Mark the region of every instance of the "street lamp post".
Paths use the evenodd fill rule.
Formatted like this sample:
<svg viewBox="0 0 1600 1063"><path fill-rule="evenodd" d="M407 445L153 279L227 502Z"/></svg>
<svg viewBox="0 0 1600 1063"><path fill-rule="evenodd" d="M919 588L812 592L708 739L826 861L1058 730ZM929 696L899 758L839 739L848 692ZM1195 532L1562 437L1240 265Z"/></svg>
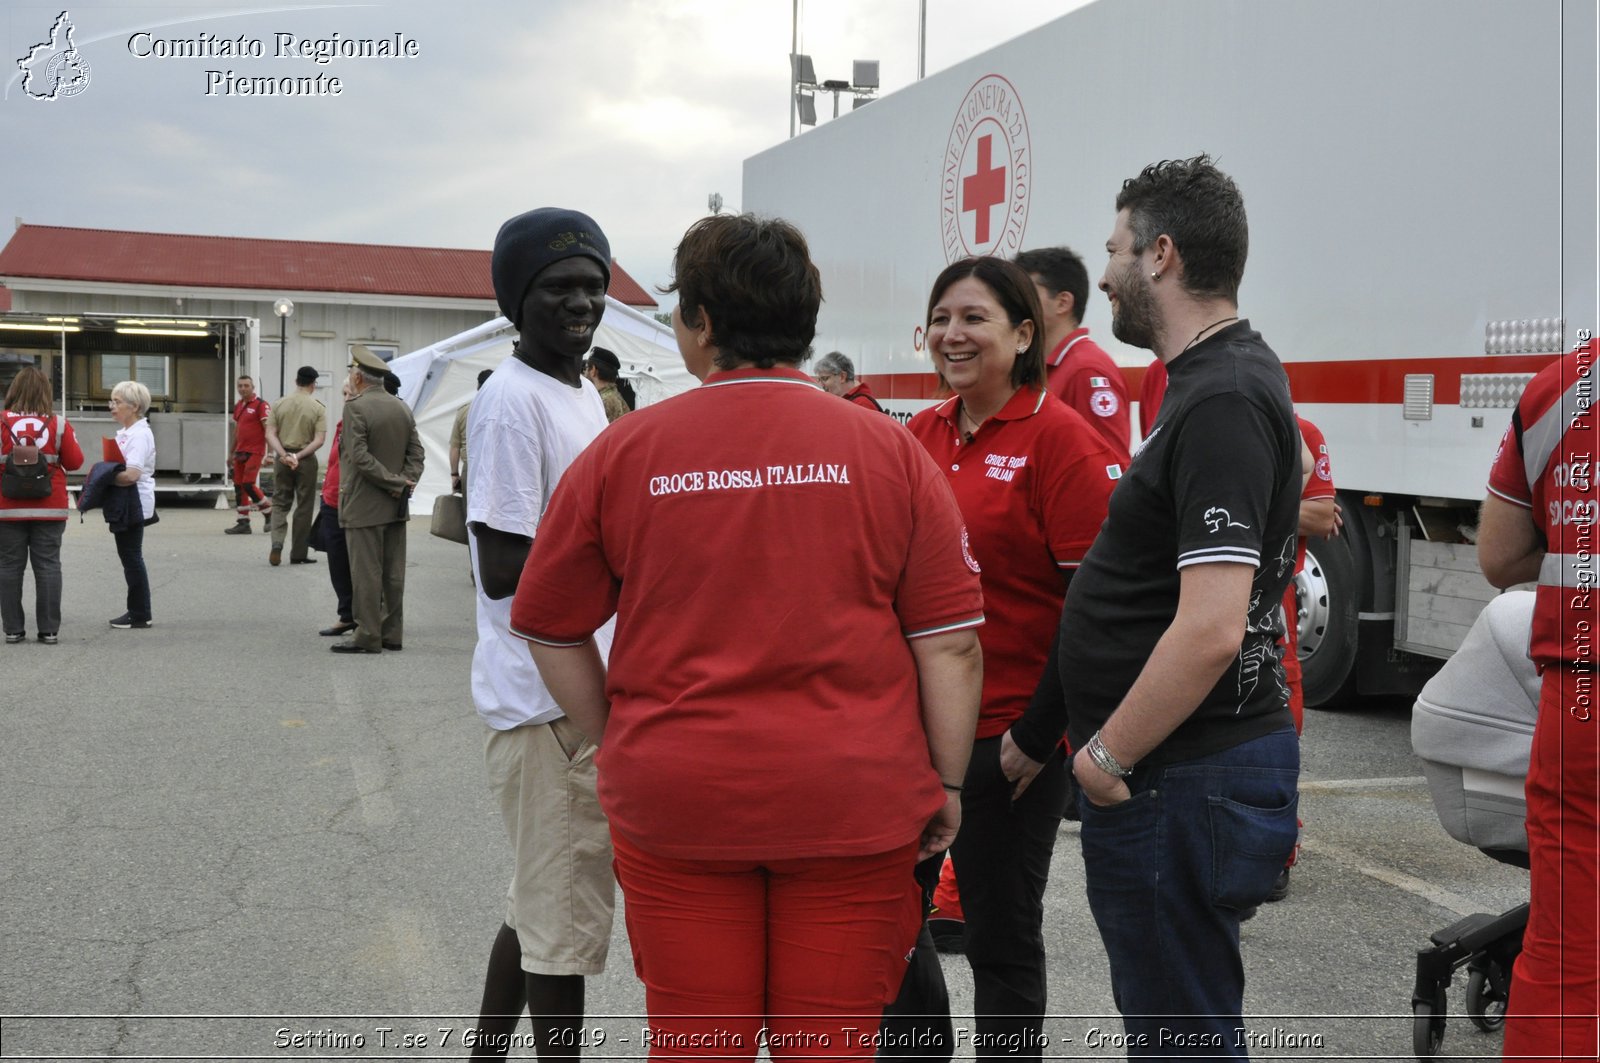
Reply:
<svg viewBox="0 0 1600 1063"><path fill-rule="evenodd" d="M274 312L280 319L280 394L287 394L286 355L286 321L294 313L294 303L286 298L279 298L273 305Z"/></svg>

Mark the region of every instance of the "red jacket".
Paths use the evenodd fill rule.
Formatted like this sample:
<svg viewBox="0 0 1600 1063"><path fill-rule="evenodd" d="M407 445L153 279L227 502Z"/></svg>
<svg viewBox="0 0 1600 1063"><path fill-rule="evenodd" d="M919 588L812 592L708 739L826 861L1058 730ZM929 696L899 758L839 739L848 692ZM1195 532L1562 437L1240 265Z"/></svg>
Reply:
<svg viewBox="0 0 1600 1063"><path fill-rule="evenodd" d="M71 425L60 415L41 416L6 411L0 421L0 459L10 453L14 441L23 444L36 444L51 467L52 491L49 497L41 499L9 499L0 494L0 520L66 520L69 512L67 490L67 471L75 471L83 465L84 456Z"/></svg>

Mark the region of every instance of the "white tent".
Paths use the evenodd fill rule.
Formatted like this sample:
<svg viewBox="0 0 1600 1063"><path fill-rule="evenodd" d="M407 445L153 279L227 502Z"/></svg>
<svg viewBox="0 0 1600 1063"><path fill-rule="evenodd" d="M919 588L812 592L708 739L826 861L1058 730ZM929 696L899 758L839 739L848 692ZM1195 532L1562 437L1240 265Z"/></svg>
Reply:
<svg viewBox="0 0 1600 1063"><path fill-rule="evenodd" d="M497 367L509 355L516 332L506 318L499 317L448 339L394 359L389 368L401 378L400 397L412 408L425 451L425 470L412 498L412 515L430 514L436 496L449 492L449 436L457 409L475 394L477 374L483 369ZM652 318L607 296L607 308L596 335L596 345L611 350L619 358L621 376L632 384L640 407L688 390L699 383L685 368L671 329Z"/></svg>

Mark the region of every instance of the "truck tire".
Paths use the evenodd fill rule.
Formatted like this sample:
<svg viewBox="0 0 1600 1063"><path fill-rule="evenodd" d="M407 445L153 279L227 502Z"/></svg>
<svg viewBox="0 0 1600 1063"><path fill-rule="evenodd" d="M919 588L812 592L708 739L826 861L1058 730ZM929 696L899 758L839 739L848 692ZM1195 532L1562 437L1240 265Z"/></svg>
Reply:
<svg viewBox="0 0 1600 1063"><path fill-rule="evenodd" d="M1352 555L1347 535L1328 539L1308 539L1304 570L1295 577L1299 610L1298 632L1304 702L1308 708L1333 708L1354 694L1354 669L1358 648L1360 583L1357 563Z"/></svg>

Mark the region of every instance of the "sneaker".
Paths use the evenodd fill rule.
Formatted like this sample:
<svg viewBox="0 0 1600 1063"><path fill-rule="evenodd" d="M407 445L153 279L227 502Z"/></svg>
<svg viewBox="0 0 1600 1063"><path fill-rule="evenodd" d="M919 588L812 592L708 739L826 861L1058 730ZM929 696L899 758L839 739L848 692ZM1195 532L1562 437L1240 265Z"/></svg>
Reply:
<svg viewBox="0 0 1600 1063"><path fill-rule="evenodd" d="M1290 890L1290 868L1286 867L1281 870L1265 900L1270 903L1276 903L1286 898Z"/></svg>
<svg viewBox="0 0 1600 1063"><path fill-rule="evenodd" d="M8 645L21 643L25 640L26 636L25 632L18 632L16 633L7 633L5 636L5 641Z"/></svg>
<svg viewBox="0 0 1600 1063"><path fill-rule="evenodd" d="M131 618L131 614L126 613L110 621L110 627L118 629L147 629L153 626L153 620L136 620Z"/></svg>
<svg viewBox="0 0 1600 1063"><path fill-rule="evenodd" d="M223 534L234 535L252 534L253 530L252 526L247 519L238 520L235 525L224 530Z"/></svg>
<svg viewBox="0 0 1600 1063"><path fill-rule="evenodd" d="M38 641L45 644L54 645L59 642L57 633L39 633L37 637Z"/></svg>

